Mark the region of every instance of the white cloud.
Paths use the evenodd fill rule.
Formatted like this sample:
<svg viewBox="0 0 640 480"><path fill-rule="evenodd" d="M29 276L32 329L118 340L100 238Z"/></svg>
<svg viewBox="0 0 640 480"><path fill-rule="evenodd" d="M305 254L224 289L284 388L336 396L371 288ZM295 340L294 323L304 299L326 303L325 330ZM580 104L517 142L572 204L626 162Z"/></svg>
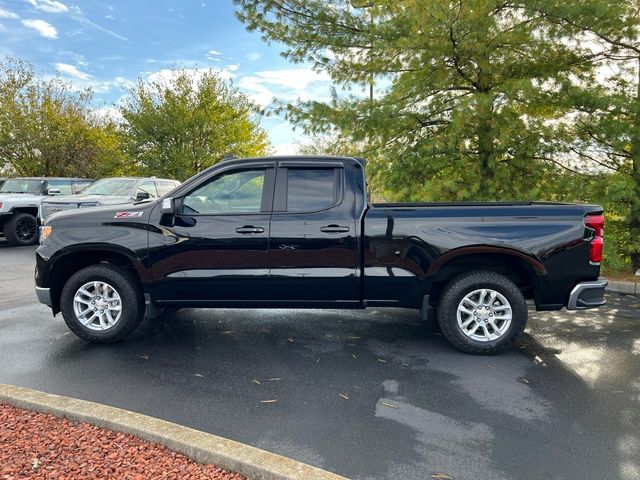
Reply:
<svg viewBox="0 0 640 480"><path fill-rule="evenodd" d="M262 54L259 52L251 52L246 55L246 57L250 62L256 61L262 57Z"/></svg>
<svg viewBox="0 0 640 480"><path fill-rule="evenodd" d="M83 15L79 8L74 8L75 14L71 15L73 19L82 25L88 27L98 30L122 41L128 41L127 37L125 37L109 29L95 23L91 21Z"/></svg>
<svg viewBox="0 0 640 480"><path fill-rule="evenodd" d="M62 63L56 63L55 66L57 70L74 78L85 81L90 79L92 77L86 73L81 71L76 67L74 65Z"/></svg>
<svg viewBox="0 0 640 480"><path fill-rule="evenodd" d="M237 85L259 105L266 106L272 103L274 96L284 101L308 100L312 98L322 101L329 101L330 76L324 72L316 72L310 68L293 68L279 70L261 71L249 76L242 77Z"/></svg>
<svg viewBox="0 0 640 480"><path fill-rule="evenodd" d="M275 144L274 147L275 148L274 155L295 155L299 154L300 147L300 143L284 143L280 144Z"/></svg>
<svg viewBox="0 0 640 480"><path fill-rule="evenodd" d="M208 70L192 69L183 69L179 70L169 69L162 69L148 75L147 79L152 82L157 82L163 85L169 85L179 74L184 73L192 79L194 85L198 83ZM212 70L217 73L221 79L226 80L234 78L236 76L226 68L217 70L215 69Z"/></svg>
<svg viewBox="0 0 640 480"><path fill-rule="evenodd" d="M58 33L55 27L43 20L37 19L28 19L26 20L22 20L22 24L26 27L36 30L40 35L44 37L53 39L58 38Z"/></svg>
<svg viewBox="0 0 640 480"><path fill-rule="evenodd" d="M131 80L121 76L119 76L114 79L115 86L116 85L122 89L124 89L128 90L134 87L136 84L135 82Z"/></svg>
<svg viewBox="0 0 640 480"><path fill-rule="evenodd" d="M11 19L18 19L19 17L18 15L12 12L7 10L0 7L0 18Z"/></svg>
<svg viewBox="0 0 640 480"><path fill-rule="evenodd" d="M240 66L237 64L230 64L225 67L228 71L233 72L238 70Z"/></svg>
<svg viewBox="0 0 640 480"><path fill-rule="evenodd" d="M59 1L55 0L29 0L32 6L38 10L49 13L56 13L67 12L69 9L65 4Z"/></svg>
<svg viewBox="0 0 640 480"><path fill-rule="evenodd" d="M93 110L96 117L102 120L107 121L111 121L115 123L120 124L124 122L124 118L121 112L117 107L113 106L104 106Z"/></svg>
<svg viewBox="0 0 640 480"><path fill-rule="evenodd" d="M213 49L211 50L210 50L206 53L206 57L211 60L219 60L219 58L217 58L221 55L221 51Z"/></svg>

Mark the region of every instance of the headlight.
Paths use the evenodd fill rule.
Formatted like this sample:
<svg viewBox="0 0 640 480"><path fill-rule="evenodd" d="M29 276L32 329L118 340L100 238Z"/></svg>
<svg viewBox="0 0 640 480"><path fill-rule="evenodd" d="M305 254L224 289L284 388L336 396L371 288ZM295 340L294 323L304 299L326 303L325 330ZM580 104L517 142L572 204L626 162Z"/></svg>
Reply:
<svg viewBox="0 0 640 480"><path fill-rule="evenodd" d="M41 243L51 234L53 229L51 225L45 225L40 228L40 243Z"/></svg>

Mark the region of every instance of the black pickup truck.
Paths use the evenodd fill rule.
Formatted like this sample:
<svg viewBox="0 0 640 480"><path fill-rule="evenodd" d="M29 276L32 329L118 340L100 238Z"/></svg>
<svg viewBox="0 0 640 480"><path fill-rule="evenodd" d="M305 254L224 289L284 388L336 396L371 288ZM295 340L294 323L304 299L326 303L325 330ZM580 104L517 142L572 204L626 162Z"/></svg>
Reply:
<svg viewBox="0 0 640 480"><path fill-rule="evenodd" d="M68 326L76 335L93 342L119 341L136 328L145 315L152 317L166 307L346 308L395 307L419 309L424 320L437 321L451 344L468 353L487 354L506 350L526 327L529 298L538 310L581 309L603 306L606 281L598 278L603 244L604 214L601 206L551 203L481 203L369 204L367 195L363 160L349 157L274 157L226 160L197 175L162 198L125 207L106 207L53 214L43 225L37 254L36 289L39 300L52 308L54 315L61 311Z"/></svg>

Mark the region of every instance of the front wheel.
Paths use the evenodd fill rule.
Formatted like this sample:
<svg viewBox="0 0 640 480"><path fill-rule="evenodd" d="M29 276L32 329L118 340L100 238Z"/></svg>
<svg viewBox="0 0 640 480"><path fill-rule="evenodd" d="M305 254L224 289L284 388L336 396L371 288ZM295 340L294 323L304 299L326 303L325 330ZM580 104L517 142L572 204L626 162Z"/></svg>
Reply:
<svg viewBox="0 0 640 480"><path fill-rule="evenodd" d="M118 341L124 338L134 330L140 323L144 315L144 303L142 294L139 286L131 274L125 270L109 265L90 265L71 276L64 286L61 295L61 308L64 319L69 328L79 337L94 343L108 343Z"/></svg>
<svg viewBox="0 0 640 480"><path fill-rule="evenodd" d="M438 305L438 318L443 334L457 348L465 352L475 354L494 354L509 349L522 333L526 325L528 312L526 301L519 288L508 278L497 273L485 271L473 271L454 278L445 287Z"/></svg>
<svg viewBox="0 0 640 480"><path fill-rule="evenodd" d="M23 246L36 244L38 237L38 231L36 219L34 216L28 213L20 212L21 213L16 213L4 224L4 232L7 242L12 245Z"/></svg>

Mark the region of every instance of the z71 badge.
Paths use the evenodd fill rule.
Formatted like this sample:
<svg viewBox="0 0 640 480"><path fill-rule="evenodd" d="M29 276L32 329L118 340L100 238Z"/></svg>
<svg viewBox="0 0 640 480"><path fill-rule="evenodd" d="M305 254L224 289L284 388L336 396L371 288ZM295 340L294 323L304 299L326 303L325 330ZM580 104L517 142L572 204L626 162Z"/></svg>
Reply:
<svg viewBox="0 0 640 480"><path fill-rule="evenodd" d="M123 212L117 212L114 217L115 218L131 218L142 217L144 212L140 211L134 211L130 212L126 211L121 211Z"/></svg>

